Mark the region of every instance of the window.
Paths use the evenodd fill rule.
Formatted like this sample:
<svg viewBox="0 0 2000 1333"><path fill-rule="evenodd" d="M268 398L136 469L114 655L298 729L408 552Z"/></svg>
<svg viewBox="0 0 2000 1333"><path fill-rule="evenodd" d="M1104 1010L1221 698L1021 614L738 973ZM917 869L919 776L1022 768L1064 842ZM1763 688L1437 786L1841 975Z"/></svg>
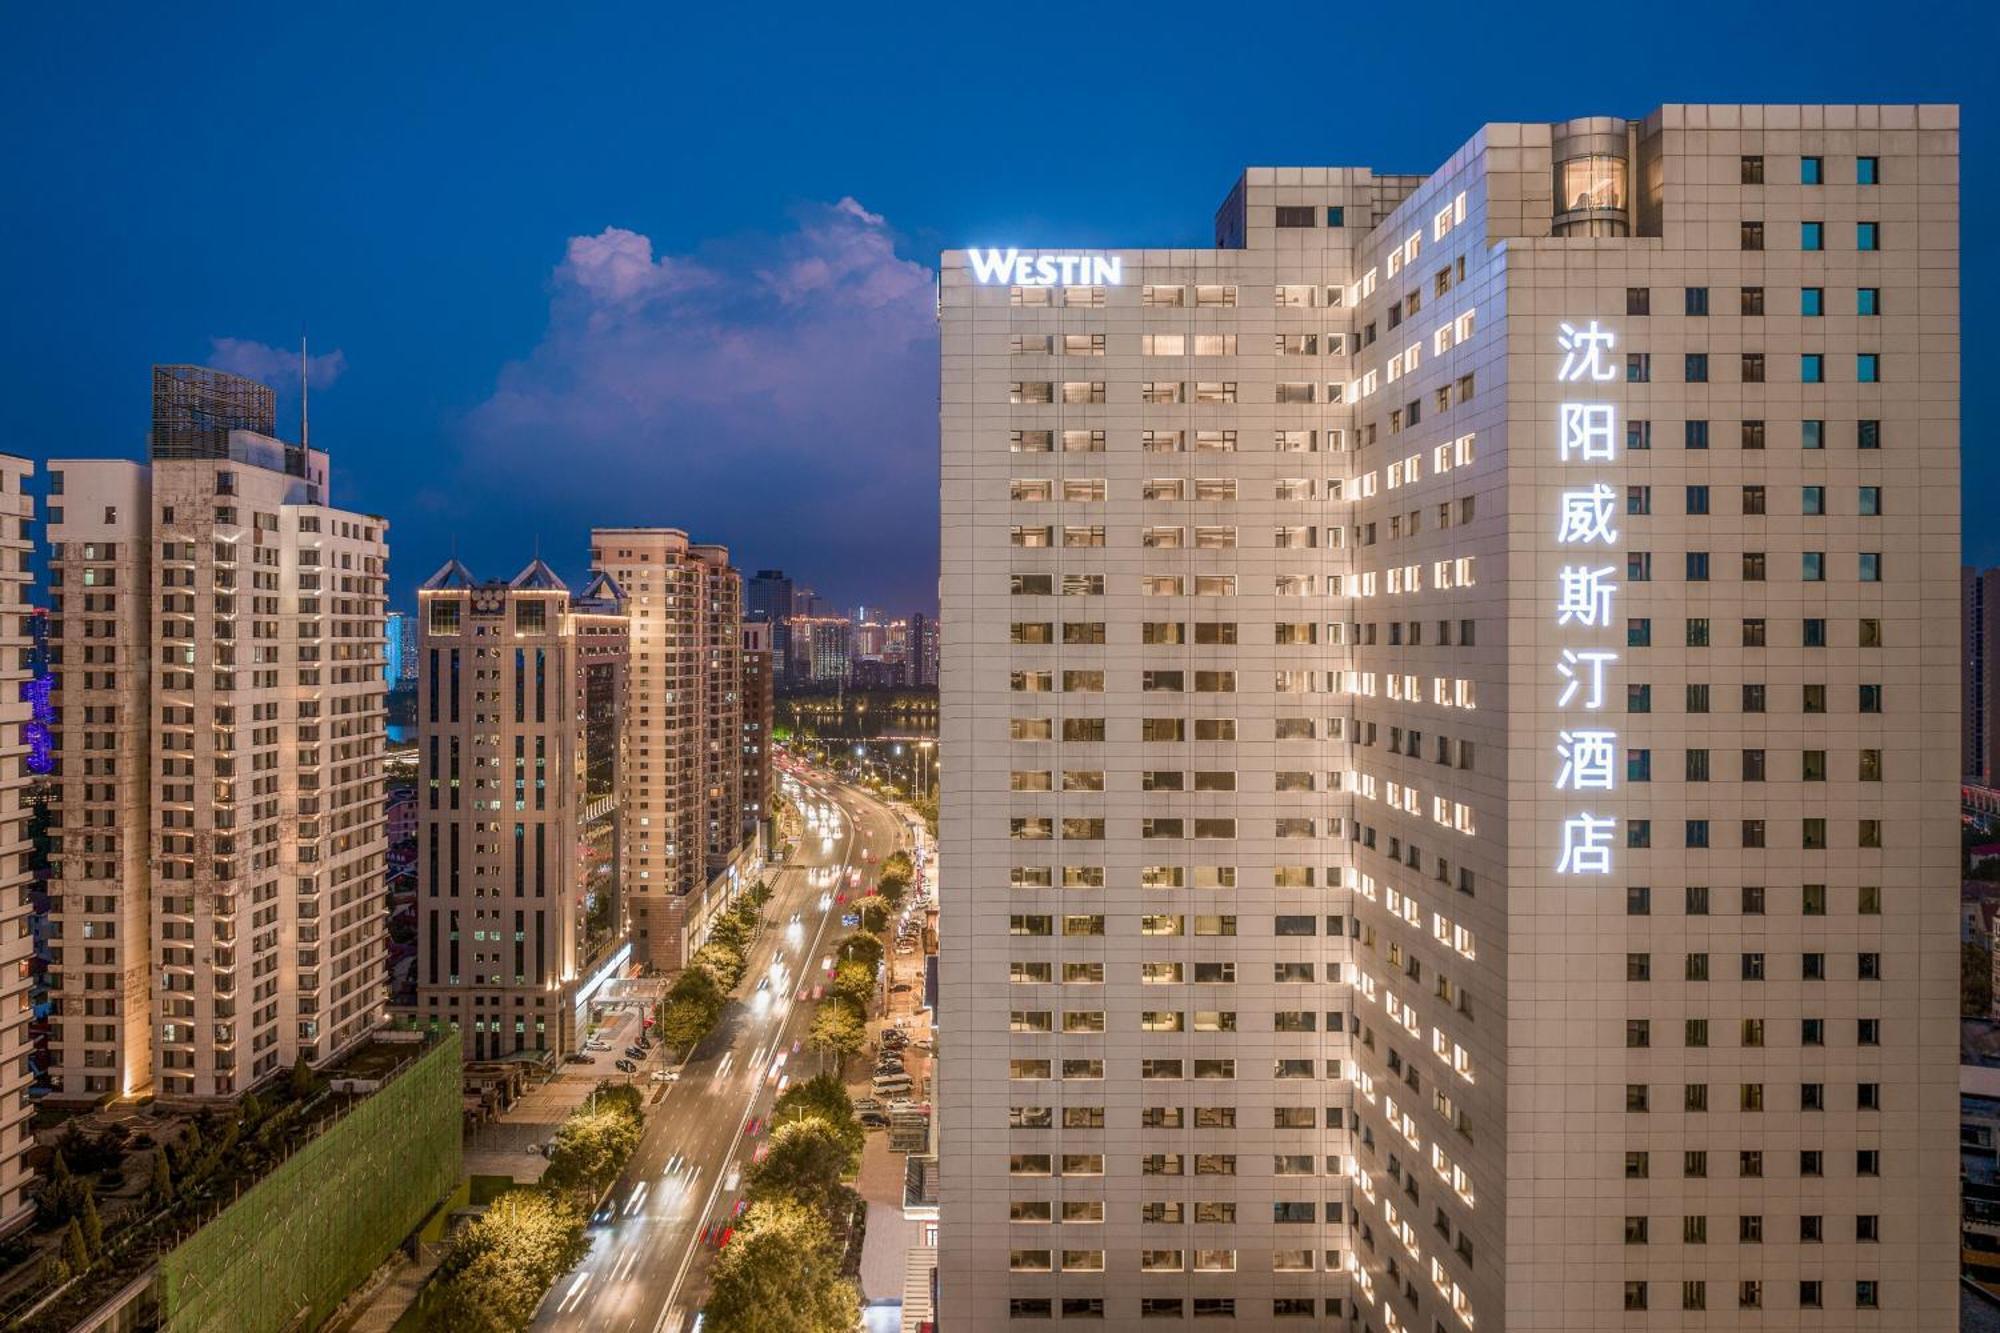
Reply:
<svg viewBox="0 0 2000 1333"><path fill-rule="evenodd" d="M1765 289L1760 286L1745 286L1740 291L1740 314L1747 317L1762 317L1765 313Z"/></svg>
<svg viewBox="0 0 2000 1333"><path fill-rule="evenodd" d="M1862 420L1857 422L1857 448L1861 450L1875 450L1881 448L1881 432L1879 420Z"/></svg>
<svg viewBox="0 0 2000 1333"><path fill-rule="evenodd" d="M1641 383L1650 382L1650 353L1628 353L1626 361L1626 382Z"/></svg>
<svg viewBox="0 0 2000 1333"><path fill-rule="evenodd" d="M1325 210L1325 225L1330 228L1344 226L1344 206L1328 206Z"/></svg>
<svg viewBox="0 0 2000 1333"><path fill-rule="evenodd" d="M1806 287L1801 289L1801 316L1814 318L1824 316L1824 289L1820 287Z"/></svg>
<svg viewBox="0 0 2000 1333"><path fill-rule="evenodd" d="M1760 155L1743 155L1740 160L1740 183L1747 185L1759 185L1764 183L1764 158Z"/></svg>
<svg viewBox="0 0 2000 1333"><path fill-rule="evenodd" d="M1650 289L1643 287L1626 289L1626 312L1628 316L1648 316L1650 312Z"/></svg>
<svg viewBox="0 0 2000 1333"><path fill-rule="evenodd" d="M1801 492L1801 513L1806 516L1822 516L1826 513L1825 504L1825 487L1820 485L1803 486Z"/></svg>
<svg viewBox="0 0 2000 1333"><path fill-rule="evenodd" d="M1858 554L1858 578L1860 582L1871 583L1881 581L1882 555L1878 552L1863 552Z"/></svg>
<svg viewBox="0 0 2000 1333"><path fill-rule="evenodd" d="M1763 221L1743 221L1740 226L1740 248L1745 251L1761 251L1765 248L1764 239L1765 235Z"/></svg>
<svg viewBox="0 0 2000 1333"><path fill-rule="evenodd" d="M1856 360L1856 380L1861 383L1875 383L1880 381L1880 353L1858 353Z"/></svg>
<svg viewBox="0 0 2000 1333"><path fill-rule="evenodd" d="M1805 251L1820 251L1824 249L1824 223L1819 221L1806 221L1801 223L1801 249Z"/></svg>
<svg viewBox="0 0 2000 1333"><path fill-rule="evenodd" d="M1309 206L1287 206L1281 205L1276 208L1276 226L1280 228L1309 228L1315 226L1315 210Z"/></svg>
<svg viewBox="0 0 2000 1333"><path fill-rule="evenodd" d="M1801 447L1806 450L1819 450L1824 448L1825 436L1825 424L1823 420L1806 420L1801 423Z"/></svg>
<svg viewBox="0 0 2000 1333"><path fill-rule="evenodd" d="M1872 287L1857 288L1856 298L1857 316L1877 316L1881 315L1880 289Z"/></svg>
<svg viewBox="0 0 2000 1333"><path fill-rule="evenodd" d="M1709 423L1705 420L1691 420L1684 423L1684 447L1691 450L1706 450L1709 446Z"/></svg>
<svg viewBox="0 0 2000 1333"><path fill-rule="evenodd" d="M1691 317L1704 317L1708 315L1708 299L1709 293L1707 287L1687 287L1684 293L1684 314Z"/></svg>
<svg viewBox="0 0 2000 1333"><path fill-rule="evenodd" d="M1880 250L1880 222L1864 221L1856 223L1856 247L1858 251L1870 252Z"/></svg>
<svg viewBox="0 0 2000 1333"><path fill-rule="evenodd" d="M1740 360L1740 378L1743 383L1761 383L1765 381L1765 356L1761 353L1742 353Z"/></svg>
<svg viewBox="0 0 2000 1333"><path fill-rule="evenodd" d="M1861 156L1856 159L1856 184L1870 186L1879 184L1879 158L1874 156Z"/></svg>
<svg viewBox="0 0 2000 1333"><path fill-rule="evenodd" d="M1880 516L1882 512L1882 503L1881 488L1877 486L1863 486L1858 489L1858 515L1863 516Z"/></svg>
<svg viewBox="0 0 2000 1333"><path fill-rule="evenodd" d="M1708 358L1706 353L1686 353L1685 358L1685 380L1691 383L1708 381Z"/></svg>
<svg viewBox="0 0 2000 1333"><path fill-rule="evenodd" d="M1801 580L1807 582L1823 582L1825 578L1825 556L1823 552L1802 552L1801 557Z"/></svg>
<svg viewBox="0 0 2000 1333"><path fill-rule="evenodd" d="M1801 157L1801 171L1800 178L1801 184L1815 186L1823 184L1823 159L1817 156Z"/></svg>
<svg viewBox="0 0 2000 1333"><path fill-rule="evenodd" d="M1801 356L1800 378L1802 383L1824 383L1824 354L1808 353Z"/></svg>

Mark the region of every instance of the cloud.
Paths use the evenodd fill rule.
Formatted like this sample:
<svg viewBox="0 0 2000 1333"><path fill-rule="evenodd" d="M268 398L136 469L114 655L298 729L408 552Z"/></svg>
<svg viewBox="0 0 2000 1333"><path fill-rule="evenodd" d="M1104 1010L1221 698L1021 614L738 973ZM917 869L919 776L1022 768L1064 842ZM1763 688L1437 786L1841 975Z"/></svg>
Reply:
<svg viewBox="0 0 2000 1333"><path fill-rule="evenodd" d="M927 606L935 595L937 346L932 270L900 255L886 219L845 198L802 208L782 234L722 238L689 255L657 255L650 237L618 226L570 239L552 275L548 324L532 353L503 369L490 396L465 417L460 493L469 520L497 489L533 496L533 520L543 532L581 531L593 524L658 524L685 528L698 539L730 542L739 566L782 565L802 581L853 601L897 598Z"/></svg>
<svg viewBox="0 0 2000 1333"><path fill-rule="evenodd" d="M299 382L300 366L298 350L276 347L252 340L227 337L213 337L208 361L212 367L257 380L284 391L294 390ZM346 370L344 351L336 350L309 357L306 364L307 385L314 389L326 388L335 382Z"/></svg>

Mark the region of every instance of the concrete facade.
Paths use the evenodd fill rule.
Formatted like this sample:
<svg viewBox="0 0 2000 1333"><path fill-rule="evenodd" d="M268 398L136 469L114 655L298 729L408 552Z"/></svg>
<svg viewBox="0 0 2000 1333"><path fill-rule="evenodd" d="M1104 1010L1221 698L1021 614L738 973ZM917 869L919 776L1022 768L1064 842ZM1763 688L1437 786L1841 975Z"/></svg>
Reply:
<svg viewBox="0 0 2000 1333"><path fill-rule="evenodd" d="M28 459L0 454L0 1235L12 1230L34 1212L30 1190L35 1178L25 1159L34 1142L30 1130L33 1108L27 1096L31 1077L29 1040L31 965L34 940L30 925L32 869L29 829L30 778L25 730L33 711L22 690L29 678L30 619L33 611L29 562L35 506L26 484L36 468Z"/></svg>
<svg viewBox="0 0 2000 1333"><path fill-rule="evenodd" d="M1428 177L1346 168L1251 168L1222 205L1215 249L945 253L941 273L944 946L940 1322L972 1330L1056 1317L1126 1328L1189 1317L1362 1329L1955 1328L1950 1110L1955 1098L1958 463L1957 114L1952 107L1666 106L1642 119L1487 125Z"/></svg>

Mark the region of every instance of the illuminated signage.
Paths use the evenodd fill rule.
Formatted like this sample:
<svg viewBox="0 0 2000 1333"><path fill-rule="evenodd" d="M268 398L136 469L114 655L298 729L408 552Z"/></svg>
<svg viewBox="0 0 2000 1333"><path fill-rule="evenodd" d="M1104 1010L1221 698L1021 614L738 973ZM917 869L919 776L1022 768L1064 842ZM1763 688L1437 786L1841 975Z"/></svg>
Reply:
<svg viewBox="0 0 2000 1333"><path fill-rule="evenodd" d="M1079 254L1024 252L1011 247L1003 251L973 249L966 251L976 282L983 284L1005 283L1019 286L1120 285L1122 281L1122 258Z"/></svg>
<svg viewBox="0 0 2000 1333"><path fill-rule="evenodd" d="M1620 737L1603 727L1571 725L1565 716L1555 738L1558 792L1614 791ZM1557 573L1556 625L1573 630L1610 631L1614 626L1617 566L1583 561L1562 564ZM1582 477L1580 486L1567 486L1559 492L1554 540L1561 547L1616 548L1616 488L1599 477ZM1558 407L1556 460L1567 468L1616 462L1616 411L1610 403L1563 401ZM1556 873L1569 875L1610 875L1617 819L1582 811L1564 816ZM1606 670L1619 659L1615 652L1578 644L1562 646L1554 669L1562 684L1555 704L1560 711L1603 712ZM1556 378L1563 384L1595 384L1613 380L1617 372L1609 357L1617 341L1614 333L1594 320L1582 328L1566 322L1559 325L1556 343L1565 356Z"/></svg>

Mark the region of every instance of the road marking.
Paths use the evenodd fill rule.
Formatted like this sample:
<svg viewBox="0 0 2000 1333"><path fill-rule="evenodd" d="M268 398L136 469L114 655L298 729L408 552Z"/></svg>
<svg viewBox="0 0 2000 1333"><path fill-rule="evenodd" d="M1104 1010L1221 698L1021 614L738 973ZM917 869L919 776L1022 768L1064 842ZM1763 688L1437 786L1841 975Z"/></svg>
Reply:
<svg viewBox="0 0 2000 1333"><path fill-rule="evenodd" d="M558 1313L566 1313L577 1305L582 1291L591 1280L592 1274L587 1270L578 1276L558 1307Z"/></svg>

